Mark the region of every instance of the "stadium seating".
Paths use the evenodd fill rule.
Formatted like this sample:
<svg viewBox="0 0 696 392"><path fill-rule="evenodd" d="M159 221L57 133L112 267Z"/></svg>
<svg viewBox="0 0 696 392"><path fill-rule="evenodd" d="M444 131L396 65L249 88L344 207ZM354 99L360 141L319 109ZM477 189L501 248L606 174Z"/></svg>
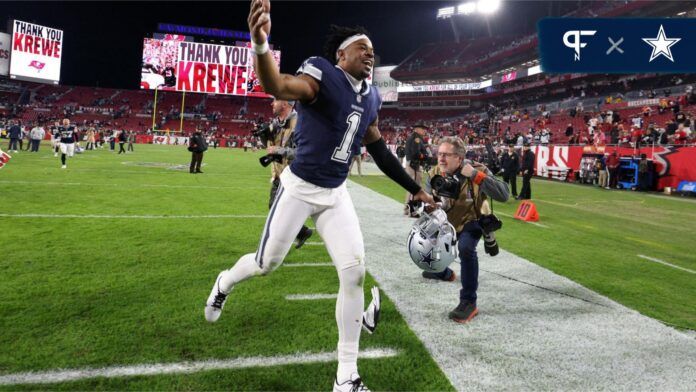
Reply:
<svg viewBox="0 0 696 392"><path fill-rule="evenodd" d="M505 84L505 89L520 88L513 94L501 94L504 90L476 95L454 95L434 92L401 94L398 106L384 107L380 113L380 129L386 141L393 143L406 137L414 124L424 122L429 126L433 137L454 134L480 142L484 136L502 142L505 132L527 134L530 128L537 130L543 127L551 132L551 143L566 143L565 130L569 123L582 136L587 135L587 125L583 112L571 117L569 109L584 103L586 112L597 112L596 103L608 96L621 96L627 99L642 99L649 92L663 98L665 89L674 90L668 100L679 100L685 86L696 82L696 76L688 75L635 75L629 80L616 76L596 76L579 79L562 79L557 84L549 83L549 76L539 76ZM142 90L123 90L77 86L57 86L23 82L0 91L0 118L12 115L11 110L24 122L37 122L49 125L67 115L77 125L97 125L106 129L127 129L143 134L153 127L154 92ZM187 94L185 104L184 134L190 134L195 128L202 128L226 138L232 136L247 137L259 118L268 119L271 115L270 99L217 95ZM158 92L156 129L178 132L182 125L179 116L182 94L175 92ZM674 117L671 110L658 115L657 105L652 104L653 113L643 128L651 122L662 128ZM472 105L459 108L437 106L413 108L406 105L425 103L431 105L440 99L440 104L460 100L471 101ZM630 129L630 118L641 114L642 106L619 108L625 129ZM492 127L485 112L486 104L497 107L496 126ZM682 104L682 112L694 115L696 107ZM32 97L27 105L16 105L23 95ZM550 108L547 116L542 118L543 104ZM588 97L579 99L580 90ZM525 108L528 114L522 115Z"/></svg>
<svg viewBox="0 0 696 392"><path fill-rule="evenodd" d="M403 61L392 71L391 76L395 79L401 81L412 81L422 79L442 78L449 77L469 78L478 77L536 58L537 54L537 44L536 33L528 32L527 34L513 37L482 37L457 43L451 42L426 44L420 47ZM627 16L641 10L649 9L658 1L596 1L589 4L583 4L577 9L563 16L566 17L608 17ZM493 52L490 48L497 48Z"/></svg>

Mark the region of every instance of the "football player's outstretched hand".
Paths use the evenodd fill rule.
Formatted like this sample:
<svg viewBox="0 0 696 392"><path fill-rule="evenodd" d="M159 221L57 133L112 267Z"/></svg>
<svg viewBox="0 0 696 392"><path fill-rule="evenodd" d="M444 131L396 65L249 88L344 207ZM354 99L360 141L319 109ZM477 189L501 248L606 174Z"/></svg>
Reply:
<svg viewBox="0 0 696 392"><path fill-rule="evenodd" d="M250 12L248 18L248 24L252 39L253 42L260 45L267 41L270 34L271 27L270 10L270 0L252 0L251 3Z"/></svg>
<svg viewBox="0 0 696 392"><path fill-rule="evenodd" d="M422 188L418 193L413 196L414 201L415 200L419 200L423 202L427 205L432 205L436 204L432 196L424 191Z"/></svg>

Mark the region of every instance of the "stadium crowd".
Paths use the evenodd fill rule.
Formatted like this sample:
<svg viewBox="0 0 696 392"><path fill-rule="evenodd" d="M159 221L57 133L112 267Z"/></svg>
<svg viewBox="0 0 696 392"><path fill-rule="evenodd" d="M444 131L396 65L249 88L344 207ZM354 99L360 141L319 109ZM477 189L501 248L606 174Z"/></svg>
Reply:
<svg viewBox="0 0 696 392"><path fill-rule="evenodd" d="M434 92L408 93L401 107L384 107L380 113L380 128L388 144L395 145L403 144L416 123L425 123L429 129L429 140L436 144L441 137L460 136L468 145L519 146L524 144L615 145L638 147L642 145L679 145L694 144L696 136L693 132L696 97L693 86L696 81L695 75L643 75L590 77L553 84L547 75L539 76L503 84L499 88L503 94L484 99L485 104L477 107L409 108L404 106L427 103L447 98L453 92ZM254 146L259 143L252 131L271 120L270 100L244 97L195 95L187 97L182 109L181 95L175 92L160 92L155 103L152 91L135 91L76 86L56 86L0 79L0 138L6 138L10 119L17 120L22 131L22 139L29 141L31 129L37 126L45 129L47 139L56 121L68 118L76 125L80 140L86 140L88 133L94 134L95 145L104 145L124 130L138 141L152 142L154 136L176 136L176 144L184 144L196 129L200 129L210 144L235 147Z"/></svg>

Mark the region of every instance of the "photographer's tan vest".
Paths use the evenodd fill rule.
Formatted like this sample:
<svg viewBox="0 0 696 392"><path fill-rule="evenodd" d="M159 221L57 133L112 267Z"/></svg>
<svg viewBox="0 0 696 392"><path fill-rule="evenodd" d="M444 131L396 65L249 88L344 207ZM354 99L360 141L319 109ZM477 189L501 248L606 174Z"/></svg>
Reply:
<svg viewBox="0 0 696 392"><path fill-rule="evenodd" d="M275 138L268 144L273 146L285 147L291 138L293 132L297 121L297 115L289 117L281 131L276 133ZM273 162L271 167L272 173L272 178L278 178L282 172L289 163L287 159L283 158L283 163Z"/></svg>
<svg viewBox="0 0 696 392"><path fill-rule="evenodd" d="M478 185L474 184L471 180L467 179L460 187L459 197L453 202L449 208L445 209L449 222L453 225L457 233L461 232L467 223L477 220L481 214L477 214L475 208L481 211L482 205L487 198L485 194L481 193ZM486 172L486 166L472 162L472 165L475 169ZM437 166L430 171L430 177L441 174L440 168ZM473 199L469 199L469 187L473 187L472 189ZM433 195L437 197L437 192L433 189Z"/></svg>

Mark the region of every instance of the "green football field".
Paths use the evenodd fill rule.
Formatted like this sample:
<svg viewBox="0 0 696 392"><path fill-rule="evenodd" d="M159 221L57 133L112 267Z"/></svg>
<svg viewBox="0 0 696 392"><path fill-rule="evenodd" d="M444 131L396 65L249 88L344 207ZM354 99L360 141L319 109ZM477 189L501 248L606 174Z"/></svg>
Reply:
<svg viewBox="0 0 696 392"><path fill-rule="evenodd" d="M95 369L141 365L193 363L209 360L255 359L255 365L182 374L89 378L78 381L41 384L0 386L9 390L327 390L333 381L337 335L334 314L335 300L289 301L287 295L335 293L339 283L333 267L283 267L266 277L253 279L235 288L218 323L208 324L203 317L203 306L217 273L256 248L268 208L269 170L257 164L261 153L222 149L206 152L202 175L188 174L189 153L182 147L136 145L136 153L121 156L104 149L75 156L64 171L46 145L38 154L19 152L0 173L0 248L4 257L0 261L0 376L28 372ZM518 203L495 204L493 209L503 217L504 226L497 236L501 247L657 320L683 328L696 329L696 278L696 259L692 237L696 229L696 204L691 201L541 181L534 181L533 193L541 218L539 226L510 219ZM359 360L361 374L372 390L453 390L452 386L390 301L388 291L383 296L383 321L375 335L362 334L361 351L389 351L393 355ZM317 235L302 250L291 250L285 264L324 263L331 261ZM351 177L351 179L401 201L404 192L382 176ZM367 303L374 280L368 275L365 286ZM328 353L328 361L299 361ZM286 364L265 366L285 357Z"/></svg>
<svg viewBox="0 0 696 392"><path fill-rule="evenodd" d="M287 301L286 295L337 292L338 280L334 267L282 268L266 277L253 279L235 288L218 323L208 324L203 317L203 307L218 272L231 266L242 255L255 250L268 209L269 169L259 166L257 153L217 149L205 154L203 174L189 175L187 165L190 155L183 147L137 145L135 154L117 155L106 150L90 151L70 159L65 171L45 146L38 154L19 152L0 173L0 248L4 257L0 260L0 375L59 369L76 369L256 357L273 358L335 352L336 344L335 300ZM336 366L334 354L329 362L197 372L192 374L89 379L75 382L37 385L9 385L5 389L121 390L326 390L332 385ZM381 349L396 350L397 356L359 360L361 374L375 390L453 390L448 381L383 292L383 318L390 321L381 325L375 335L362 334L360 350ZM286 262L331 262L317 235L312 244L290 252ZM374 280L368 275L365 286L367 303Z"/></svg>

